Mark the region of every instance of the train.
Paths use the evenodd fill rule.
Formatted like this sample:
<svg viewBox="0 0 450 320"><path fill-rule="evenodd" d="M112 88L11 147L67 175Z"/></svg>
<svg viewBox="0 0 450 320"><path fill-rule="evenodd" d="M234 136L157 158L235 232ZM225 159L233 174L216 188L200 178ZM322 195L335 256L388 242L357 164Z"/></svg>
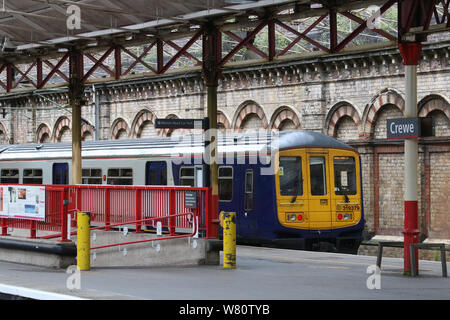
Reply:
<svg viewBox="0 0 450 320"><path fill-rule="evenodd" d="M355 149L333 138L317 132L305 130L294 131L219 134L217 144L219 211L236 212L237 243L310 250L315 250L322 242L331 245L336 252L356 253L363 237L364 221L360 156ZM208 170L204 135L186 135L177 137L160 137L120 140L87 141L82 143L82 184L134 185L174 185L204 187L208 184ZM0 147L0 184L71 184L72 143L45 143L40 144L5 145Z"/></svg>

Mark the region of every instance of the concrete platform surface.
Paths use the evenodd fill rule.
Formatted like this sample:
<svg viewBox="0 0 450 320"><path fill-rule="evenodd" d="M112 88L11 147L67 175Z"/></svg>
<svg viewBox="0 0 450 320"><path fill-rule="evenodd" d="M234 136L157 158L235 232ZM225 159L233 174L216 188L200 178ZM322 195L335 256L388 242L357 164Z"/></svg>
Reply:
<svg viewBox="0 0 450 320"><path fill-rule="evenodd" d="M420 261L420 276L416 278L403 276L403 259L395 258L384 258L379 279L367 268L376 264L376 257L265 248L257 247L237 246L237 268L233 270L224 269L220 266L203 265L195 266L128 268L121 267L109 268L92 268L91 271L81 272L79 279L80 289L76 289L74 277L76 273L69 274L64 270L0 262L0 292L11 294L15 287L23 297L29 290L28 297L36 299L55 299L148 300L285 300L322 299L407 300L450 300L450 279L441 277L441 262Z"/></svg>

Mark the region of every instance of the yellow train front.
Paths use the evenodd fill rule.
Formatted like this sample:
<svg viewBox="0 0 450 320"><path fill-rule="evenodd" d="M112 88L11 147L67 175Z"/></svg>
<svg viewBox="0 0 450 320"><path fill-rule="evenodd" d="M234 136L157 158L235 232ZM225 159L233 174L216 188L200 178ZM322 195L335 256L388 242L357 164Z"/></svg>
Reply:
<svg viewBox="0 0 450 320"><path fill-rule="evenodd" d="M237 211L237 238L239 243L253 243L311 250L323 243L329 243L339 252L356 253L362 238L364 226L360 158L356 150L349 146L323 134L309 131L280 132L278 150L272 158L274 162L274 174L265 174L263 170L272 165L250 164L251 161L247 154L247 161L231 166L219 165L219 205L220 211ZM224 184L225 170L233 177L233 193L235 197L230 193L230 185ZM224 190L229 196L228 201L223 199Z"/></svg>

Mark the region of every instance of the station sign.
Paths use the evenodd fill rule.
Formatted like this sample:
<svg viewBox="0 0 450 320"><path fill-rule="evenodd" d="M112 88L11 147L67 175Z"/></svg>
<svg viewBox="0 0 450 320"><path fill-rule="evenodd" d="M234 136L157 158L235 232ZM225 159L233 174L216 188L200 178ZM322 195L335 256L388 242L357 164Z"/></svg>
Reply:
<svg viewBox="0 0 450 320"><path fill-rule="evenodd" d="M175 128L194 129L207 129L209 123L207 118L203 118L205 119L156 119L154 124L155 128L159 129L164 128L170 128L177 129Z"/></svg>
<svg viewBox="0 0 450 320"><path fill-rule="evenodd" d="M428 118L410 117L412 118L405 118L387 119L387 139L401 139L416 138L426 136L433 136L432 119Z"/></svg>
<svg viewBox="0 0 450 320"><path fill-rule="evenodd" d="M418 138L420 135L420 123L419 118L416 117L412 118L407 118L387 119L387 139L395 139Z"/></svg>

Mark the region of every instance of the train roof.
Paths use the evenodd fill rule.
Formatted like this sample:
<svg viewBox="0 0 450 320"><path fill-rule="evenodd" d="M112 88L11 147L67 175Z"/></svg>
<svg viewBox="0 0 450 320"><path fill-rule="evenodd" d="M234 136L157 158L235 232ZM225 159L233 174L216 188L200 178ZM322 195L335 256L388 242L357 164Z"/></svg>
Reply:
<svg viewBox="0 0 450 320"><path fill-rule="evenodd" d="M204 135L187 135L186 136L145 138L125 140L110 140L88 141L82 143L82 152L83 158L99 158L107 156L124 157L156 156L160 157L191 154L201 154L204 149ZM258 152L272 148L287 149L309 147L336 148L354 150L353 148L335 139L318 132L303 130L283 131L278 133L268 132L249 133L219 134L218 149L219 153L236 152ZM72 158L72 145L69 141L65 143L25 144L17 145L6 145L0 146L0 160L30 160L59 158Z"/></svg>

